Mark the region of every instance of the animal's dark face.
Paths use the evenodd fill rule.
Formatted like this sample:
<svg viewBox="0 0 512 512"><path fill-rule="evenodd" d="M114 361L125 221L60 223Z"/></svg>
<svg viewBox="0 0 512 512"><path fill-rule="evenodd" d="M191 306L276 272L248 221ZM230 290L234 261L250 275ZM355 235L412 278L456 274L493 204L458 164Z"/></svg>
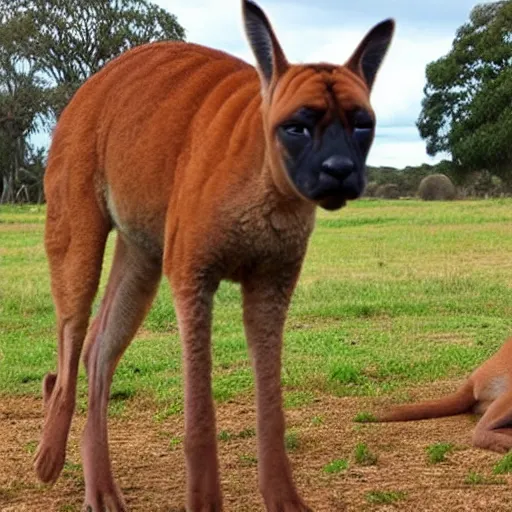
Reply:
<svg viewBox="0 0 512 512"><path fill-rule="evenodd" d="M278 127L277 136L284 150L284 163L290 179L301 195L328 210L341 208L349 200L356 199L362 195L366 184L365 171L365 161L374 136L374 116L364 108L356 108L341 117L321 110L304 107L295 112Z"/></svg>
<svg viewBox="0 0 512 512"><path fill-rule="evenodd" d="M246 32L257 62L262 85L264 122L271 169L277 188L285 192L291 188L304 198L330 210L339 209L349 200L356 199L363 193L365 185L365 161L373 140L375 119L370 105L369 96L378 70L386 53L394 32L394 21L389 19L380 23L367 33L345 65L338 66L330 64L293 65L288 62L267 17L253 0L242 0Z"/></svg>
<svg viewBox="0 0 512 512"><path fill-rule="evenodd" d="M270 121L269 129L272 149L279 157L274 158L274 162L280 160L281 173L286 174L287 181L300 196L329 210L334 210L344 206L347 201L356 199L363 194L366 183L365 162L374 137L375 119L369 100L369 88L359 76L346 67L327 64L290 66L280 78L272 92L268 114Z"/></svg>

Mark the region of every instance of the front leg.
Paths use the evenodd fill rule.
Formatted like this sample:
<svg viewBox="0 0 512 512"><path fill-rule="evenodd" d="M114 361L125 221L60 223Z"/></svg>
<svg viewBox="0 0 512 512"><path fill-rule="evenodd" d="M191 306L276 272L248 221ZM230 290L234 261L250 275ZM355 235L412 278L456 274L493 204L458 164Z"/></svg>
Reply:
<svg viewBox="0 0 512 512"><path fill-rule="evenodd" d="M173 286L173 290L183 350L185 400L185 451L187 474L187 512L217 512L222 510L222 502L219 479L216 437L215 414L211 386L212 363L211 358L211 323L213 295L217 286L210 283L193 283L193 279L188 279L187 286Z"/></svg>
<svg viewBox="0 0 512 512"><path fill-rule="evenodd" d="M244 322L246 334L251 353L256 381L258 453L258 472L260 489L268 512L304 512L310 510L300 498L294 485L284 442L285 423L282 405L281 378L281 355L284 324L292 292L299 273L299 267L270 276L251 276L251 279L243 283Z"/></svg>

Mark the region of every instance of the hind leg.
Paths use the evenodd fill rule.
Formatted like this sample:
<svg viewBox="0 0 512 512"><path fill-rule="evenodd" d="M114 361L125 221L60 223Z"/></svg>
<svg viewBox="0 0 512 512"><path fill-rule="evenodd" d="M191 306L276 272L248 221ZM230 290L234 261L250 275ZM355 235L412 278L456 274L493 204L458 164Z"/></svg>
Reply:
<svg viewBox="0 0 512 512"><path fill-rule="evenodd" d="M512 429L508 427L512 424L512 391L507 391L496 399L489 407L478 423L473 434L473 444L478 447L504 453L512 449Z"/></svg>
<svg viewBox="0 0 512 512"><path fill-rule="evenodd" d="M56 310L58 335L58 362L57 373L48 373L43 382L43 393L45 408L45 418L41 439L35 457L35 469L40 479L45 482L52 482L56 480L64 464L67 439L75 404L76 384L79 360L91 310L91 306L98 286L104 249L110 226L109 222L98 209L93 199L86 217L79 218L65 215L49 201L45 235L45 243L51 276L52 294Z"/></svg>
<svg viewBox="0 0 512 512"><path fill-rule="evenodd" d="M155 295L161 274L161 261L151 258L140 249L118 235L113 265L111 270L107 291L98 315L88 335L87 346L84 356L87 371L89 387L89 402L88 415L82 441L82 456L84 464L86 491L84 508L91 512L117 512L127 510L121 493L113 478L108 446L107 417L108 402L111 384L116 365L138 329Z"/></svg>

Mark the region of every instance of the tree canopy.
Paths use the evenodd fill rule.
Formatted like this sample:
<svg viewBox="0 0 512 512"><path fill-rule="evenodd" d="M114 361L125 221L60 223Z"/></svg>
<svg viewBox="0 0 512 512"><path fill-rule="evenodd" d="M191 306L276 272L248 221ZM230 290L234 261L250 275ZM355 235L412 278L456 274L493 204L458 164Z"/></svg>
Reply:
<svg viewBox="0 0 512 512"><path fill-rule="evenodd" d="M182 40L185 34L176 17L158 6L145 0L0 0L0 46L10 54L36 67L38 76L43 76L49 86L53 87L52 107L58 113L76 90L88 77L99 70L105 63L129 48L155 40Z"/></svg>
<svg viewBox="0 0 512 512"><path fill-rule="evenodd" d="M36 158L37 175L42 176L43 154L30 146L28 137L43 126L51 127L78 87L91 75L98 71L105 63L132 47L155 40L183 40L185 33L175 16L147 0L0 0L0 174L2 178L0 202L15 200L22 189L26 198L41 197L41 190L29 195L23 179Z"/></svg>
<svg viewBox="0 0 512 512"><path fill-rule="evenodd" d="M450 52L446 55L428 65L426 71L427 83L424 90L425 96L422 103L422 110L417 124L421 135L426 141L428 154L433 155L445 151L450 153L454 164L460 169L467 171L486 169L510 183L512 178L512 0L479 5L472 10L469 21L458 29Z"/></svg>

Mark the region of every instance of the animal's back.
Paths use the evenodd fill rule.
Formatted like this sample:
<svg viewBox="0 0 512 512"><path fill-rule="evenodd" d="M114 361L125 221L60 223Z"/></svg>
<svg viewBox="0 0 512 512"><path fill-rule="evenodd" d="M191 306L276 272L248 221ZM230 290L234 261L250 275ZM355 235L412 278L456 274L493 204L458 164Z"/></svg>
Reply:
<svg viewBox="0 0 512 512"><path fill-rule="evenodd" d="M237 123L242 113L252 104L251 112L256 112L259 84L256 70L245 62L219 51L188 43L162 42L138 47L113 60L81 87L64 111L54 133L45 180L49 214L75 213L80 215L80 201L90 200L90 189L94 190L99 206L114 224L123 223L152 232L161 239L171 191L183 180L176 174L186 167L193 147L197 153L202 138L215 142L215 159L221 159L232 142L225 133L215 139L211 132ZM196 171L204 174L208 169L204 167Z"/></svg>

